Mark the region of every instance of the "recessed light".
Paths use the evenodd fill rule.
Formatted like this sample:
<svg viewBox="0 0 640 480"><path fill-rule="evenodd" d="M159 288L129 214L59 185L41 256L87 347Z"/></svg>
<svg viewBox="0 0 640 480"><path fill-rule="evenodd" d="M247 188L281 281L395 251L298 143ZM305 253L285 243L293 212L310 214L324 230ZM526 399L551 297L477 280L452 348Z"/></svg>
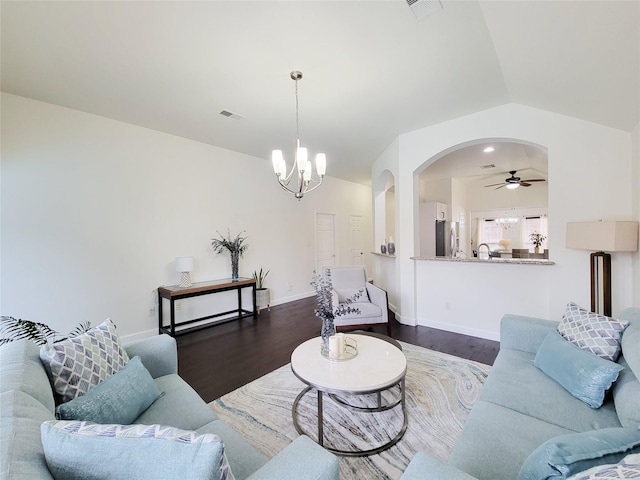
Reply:
<svg viewBox="0 0 640 480"><path fill-rule="evenodd" d="M492 146L489 146L483 149L484 154L485 153L490 153L494 151L496 149Z"/></svg>

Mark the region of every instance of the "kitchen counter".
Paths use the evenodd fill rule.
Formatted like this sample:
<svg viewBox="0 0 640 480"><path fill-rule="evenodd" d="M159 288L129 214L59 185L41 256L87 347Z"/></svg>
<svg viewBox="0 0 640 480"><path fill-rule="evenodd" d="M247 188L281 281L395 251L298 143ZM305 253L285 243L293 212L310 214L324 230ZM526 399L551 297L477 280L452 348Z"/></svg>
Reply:
<svg viewBox="0 0 640 480"><path fill-rule="evenodd" d="M554 265L555 262L545 259L510 258L501 258L483 259L474 257L468 258L431 257L430 258L417 256L419 257L411 257L412 260L423 261L453 262L460 263L477 263L500 264L514 264L537 265Z"/></svg>

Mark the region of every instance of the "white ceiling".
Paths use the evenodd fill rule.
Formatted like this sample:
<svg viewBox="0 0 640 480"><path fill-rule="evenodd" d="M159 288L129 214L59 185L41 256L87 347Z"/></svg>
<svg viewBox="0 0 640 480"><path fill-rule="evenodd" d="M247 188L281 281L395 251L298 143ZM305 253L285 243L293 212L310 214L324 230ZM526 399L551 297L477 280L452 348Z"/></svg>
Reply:
<svg viewBox="0 0 640 480"><path fill-rule="evenodd" d="M370 184L370 165L398 134L506 103L515 102L631 131L639 122L640 90L640 1L442 1L443 10L418 21L404 0L372 1L235 1L68 1L1 1L1 83L3 91L89 112L268 159L273 148L282 148L290 159L295 131L294 83L288 73L296 68L305 74L299 85L301 139L311 152L326 151L328 161L327 175ZM240 121L218 115L224 108L245 117Z"/></svg>

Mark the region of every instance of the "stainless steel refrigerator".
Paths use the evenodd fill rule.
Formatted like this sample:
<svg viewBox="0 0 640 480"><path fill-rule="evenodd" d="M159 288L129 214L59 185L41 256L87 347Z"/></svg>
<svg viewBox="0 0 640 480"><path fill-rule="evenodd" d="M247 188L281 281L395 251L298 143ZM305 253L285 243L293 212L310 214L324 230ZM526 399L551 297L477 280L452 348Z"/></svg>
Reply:
<svg viewBox="0 0 640 480"><path fill-rule="evenodd" d="M455 258L459 250L459 223L442 220L435 220L435 257L444 257Z"/></svg>

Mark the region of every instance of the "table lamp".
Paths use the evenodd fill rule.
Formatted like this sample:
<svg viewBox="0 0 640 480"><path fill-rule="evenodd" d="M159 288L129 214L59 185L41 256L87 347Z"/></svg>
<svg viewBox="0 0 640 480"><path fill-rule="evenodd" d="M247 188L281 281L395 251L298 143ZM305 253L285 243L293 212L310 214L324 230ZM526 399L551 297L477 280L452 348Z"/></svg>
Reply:
<svg viewBox="0 0 640 480"><path fill-rule="evenodd" d="M176 271L181 273L181 276L179 286L182 287L188 287L192 286L190 274L194 267L194 261L193 257L176 257L175 263Z"/></svg>
<svg viewBox="0 0 640 480"><path fill-rule="evenodd" d="M638 250L638 233L639 223L635 221L596 221L592 222L567 222L566 248L588 250L594 252L590 254L591 262L590 270L591 276L591 311L611 317L611 255L604 252L619 252L623 251L634 252Z"/></svg>

